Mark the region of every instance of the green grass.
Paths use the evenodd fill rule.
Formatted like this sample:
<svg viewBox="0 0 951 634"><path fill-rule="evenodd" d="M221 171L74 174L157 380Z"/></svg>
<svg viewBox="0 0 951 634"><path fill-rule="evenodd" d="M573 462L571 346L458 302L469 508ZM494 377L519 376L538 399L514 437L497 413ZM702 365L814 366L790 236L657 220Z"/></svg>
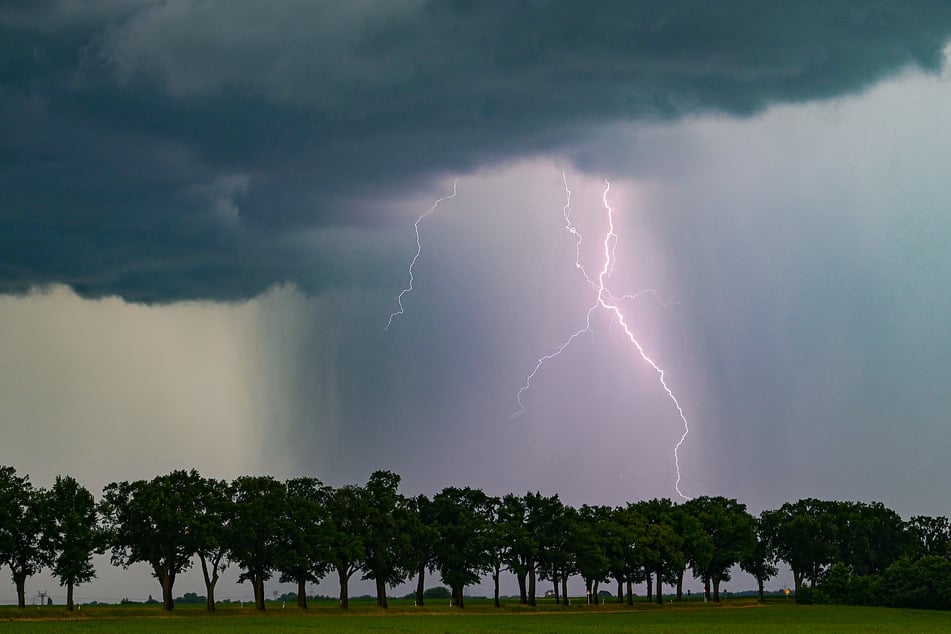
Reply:
<svg viewBox="0 0 951 634"><path fill-rule="evenodd" d="M379 611L371 604L357 603L346 613L332 604L316 604L306 614L292 607L271 606L263 616L248 607L222 606L215 615L208 615L201 606L180 607L171 616L154 607L90 607L69 616L62 607L29 608L23 612L14 608L0 608L0 630L15 632L216 632L251 631L293 632L297 631L356 632L549 632L553 633L642 631L650 634L684 632L727 633L822 633L875 632L934 633L951 631L951 612L940 612L842 606L799 606L781 601L760 605L752 600L734 600L718 607L697 602L657 606L641 603L631 608L617 605L563 607L545 603L533 609L510 602L498 610L488 602L472 600L465 610L452 609L441 602L421 608L395 601L389 611Z"/></svg>

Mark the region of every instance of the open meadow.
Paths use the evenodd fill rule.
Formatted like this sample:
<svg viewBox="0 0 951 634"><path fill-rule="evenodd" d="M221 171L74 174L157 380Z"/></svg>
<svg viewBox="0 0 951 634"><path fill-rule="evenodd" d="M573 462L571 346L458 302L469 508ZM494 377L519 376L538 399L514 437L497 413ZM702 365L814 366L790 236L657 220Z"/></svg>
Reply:
<svg viewBox="0 0 951 634"><path fill-rule="evenodd" d="M208 615L202 607L191 606L179 608L170 616L157 607L88 607L70 616L61 606L22 610L9 607L0 608L0 622L5 632L205 632L262 631L285 632L304 631L351 632L559 632L643 632L654 633L699 632L719 633L752 632L774 633L871 632L934 633L951 631L951 612L841 606L804 606L778 601L761 605L752 600L736 600L717 606L694 603L658 606L643 603L630 607L610 604L594 607L581 604L568 608L544 603L533 609L511 603L497 610L487 601L474 600L462 611L440 604L419 608L396 601L386 613L369 603L356 602L346 614L331 604L317 603L306 613L276 604L263 615L248 607L222 606L215 615Z"/></svg>

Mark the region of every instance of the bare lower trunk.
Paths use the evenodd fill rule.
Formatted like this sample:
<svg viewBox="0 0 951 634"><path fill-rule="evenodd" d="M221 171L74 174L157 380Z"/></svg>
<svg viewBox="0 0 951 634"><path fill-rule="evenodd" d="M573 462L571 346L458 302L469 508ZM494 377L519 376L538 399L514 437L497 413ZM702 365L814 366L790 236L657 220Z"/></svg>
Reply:
<svg viewBox="0 0 951 634"><path fill-rule="evenodd" d="M417 606L424 606L424 598L425 572L426 568L424 564L419 566L417 573L417 584L415 596Z"/></svg>
<svg viewBox="0 0 951 634"><path fill-rule="evenodd" d="M27 576L26 574L18 572L14 572L13 576L15 583L17 595L18 607L20 609L25 609L25 583Z"/></svg>
<svg viewBox="0 0 951 634"><path fill-rule="evenodd" d="M306 610L308 609L307 601L306 588L306 580L302 578L298 580L297 601L297 605L299 609Z"/></svg>
<svg viewBox="0 0 951 634"><path fill-rule="evenodd" d="M74 611L74 584L71 582L67 582L67 611Z"/></svg>
<svg viewBox="0 0 951 634"><path fill-rule="evenodd" d="M719 603L720 601L719 589L720 585L720 581L721 581L719 577L715 577L712 579L713 583L713 598L714 602Z"/></svg>
<svg viewBox="0 0 951 634"><path fill-rule="evenodd" d="M340 588L340 594L339 596L341 608L348 609L349 605L348 588L348 584L349 576L346 570L342 568L337 569Z"/></svg>
<svg viewBox="0 0 951 634"><path fill-rule="evenodd" d="M650 602L653 600L653 577L649 572L646 576L646 593L647 601Z"/></svg>
<svg viewBox="0 0 951 634"><path fill-rule="evenodd" d="M710 582L709 578L704 578L704 595L705 601L709 601L711 598Z"/></svg>
<svg viewBox="0 0 951 634"><path fill-rule="evenodd" d="M592 601L594 605L600 605L599 590L599 581L595 579L593 583L592 596Z"/></svg>
<svg viewBox="0 0 951 634"><path fill-rule="evenodd" d="M256 575L253 576L255 587L256 608L260 611L264 611L266 609L264 587L264 580L262 575Z"/></svg>
<svg viewBox="0 0 951 634"><path fill-rule="evenodd" d="M561 578L562 588L562 595L564 602L566 606L570 605L570 600L568 596L567 589L567 585L568 575L564 574Z"/></svg>
<svg viewBox="0 0 951 634"><path fill-rule="evenodd" d="M530 560L528 568L528 604L532 606L536 606L536 573L534 560Z"/></svg>
<svg viewBox="0 0 951 634"><path fill-rule="evenodd" d="M759 602L763 603L765 601L764 596L764 579L757 579L758 586L758 590Z"/></svg>
<svg viewBox="0 0 951 634"><path fill-rule="evenodd" d="M633 582L628 578L627 585L627 605L633 606Z"/></svg>
<svg viewBox="0 0 951 634"><path fill-rule="evenodd" d="M552 581L553 583L554 597L556 605L561 604L560 597L560 589L559 591L560 576L556 573L554 573Z"/></svg>
<svg viewBox="0 0 951 634"><path fill-rule="evenodd" d="M384 579L378 578L375 581L377 596L377 606L382 609L388 609L388 601L386 591L386 584Z"/></svg>
<svg viewBox="0 0 951 634"><path fill-rule="evenodd" d="M464 597L463 593L464 587L462 586L456 586L451 589L452 593L452 601L454 606L460 608L464 608Z"/></svg>
<svg viewBox="0 0 951 634"><path fill-rule="evenodd" d="M527 590L526 581L527 573L522 572L517 574L517 578L519 587L520 597L520 604L528 604L527 595Z"/></svg>
<svg viewBox="0 0 951 634"><path fill-rule="evenodd" d="M798 571L795 569L793 569L794 584L794 588L796 596L798 599L800 588L801 590L803 579L803 575L802 571Z"/></svg>
<svg viewBox="0 0 951 634"><path fill-rule="evenodd" d="M682 568L678 573L676 589L676 601L680 603L683 599L683 585L684 571Z"/></svg>
<svg viewBox="0 0 951 634"><path fill-rule="evenodd" d="M175 577L175 574L157 566L153 566L154 571L160 582L162 587L163 605L163 609L167 611L174 611L174 606L173 595L172 595Z"/></svg>
<svg viewBox="0 0 951 634"><path fill-rule="evenodd" d="M494 607L499 608L500 606L500 571L497 567L492 576L494 584Z"/></svg>
<svg viewBox="0 0 951 634"><path fill-rule="evenodd" d="M658 570L655 575L656 585L656 593L655 600L657 604L663 604L662 587L662 578L661 571Z"/></svg>
<svg viewBox="0 0 951 634"><path fill-rule="evenodd" d="M215 611L215 594L214 596L215 587L219 577L218 572L217 561L213 561L211 574L209 568L203 555L199 554L199 557L202 569L204 581L206 586L206 606L208 611Z"/></svg>
<svg viewBox="0 0 951 634"><path fill-rule="evenodd" d="M624 598L623 581L621 577L616 578L617 584L617 603L624 603Z"/></svg>

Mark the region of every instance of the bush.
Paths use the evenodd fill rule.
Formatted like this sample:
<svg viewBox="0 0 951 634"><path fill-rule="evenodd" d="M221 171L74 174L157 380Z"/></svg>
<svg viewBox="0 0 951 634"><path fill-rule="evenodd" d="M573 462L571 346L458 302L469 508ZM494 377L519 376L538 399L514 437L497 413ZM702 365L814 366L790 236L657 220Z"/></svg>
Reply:
<svg viewBox="0 0 951 634"><path fill-rule="evenodd" d="M451 599L451 593L448 588L441 586L427 588L423 593L424 599Z"/></svg>
<svg viewBox="0 0 951 634"><path fill-rule="evenodd" d="M899 560L890 566L883 575L881 590L884 604L895 607L907 607L929 609L951 609L951 561L939 556L930 556L915 560L904 558Z"/></svg>
<svg viewBox="0 0 951 634"><path fill-rule="evenodd" d="M796 603L806 605L828 603L828 597L822 592L821 588L817 587L802 586L796 594L795 599Z"/></svg>

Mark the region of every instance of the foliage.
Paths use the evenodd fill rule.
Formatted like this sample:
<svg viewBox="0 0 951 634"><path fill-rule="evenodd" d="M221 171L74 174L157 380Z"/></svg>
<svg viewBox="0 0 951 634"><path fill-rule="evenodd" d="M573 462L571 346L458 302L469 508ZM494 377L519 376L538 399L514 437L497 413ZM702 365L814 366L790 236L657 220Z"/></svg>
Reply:
<svg viewBox="0 0 951 634"><path fill-rule="evenodd" d="M281 573L280 582L297 582L298 589L294 600L300 608L307 609L307 597L304 586L308 582L317 582L325 576L329 569L329 558L328 515L325 502L329 492L320 481L314 478L296 478L286 482L287 499L284 509L285 516L280 537L281 543L277 553L276 567Z"/></svg>
<svg viewBox="0 0 951 634"><path fill-rule="evenodd" d="M57 476L54 485L43 497L43 547L50 555L53 575L67 588L67 610L73 610L73 587L91 580L96 576L92 561L92 554L101 549L101 538L94 496L71 476Z"/></svg>
<svg viewBox="0 0 951 634"><path fill-rule="evenodd" d="M451 588L454 605L463 607L463 591L465 587L477 583L490 566L489 543L489 523L487 517L489 498L479 489L447 487L433 498L436 522L441 538L436 548L436 565L440 572L441 580Z"/></svg>
<svg viewBox="0 0 951 634"><path fill-rule="evenodd" d="M42 501L44 493L33 488L27 476L18 476L12 467L0 466L0 563L9 567L16 587L19 608L25 608L25 580L40 571L50 561L50 553L41 543L43 524Z"/></svg>
<svg viewBox="0 0 951 634"><path fill-rule="evenodd" d="M478 489L448 487L430 499L421 495L409 499L399 492L400 476L387 470L373 473L365 486L328 487L312 477L280 481L268 476L241 477L232 482L202 478L196 471L175 471L152 479L107 484L97 507L91 494L70 476L59 476L50 491L38 490L10 467L0 467L0 561L11 568L22 607L25 579L45 565L68 587L92 579L91 553L109 548L113 565L125 567L145 561L162 585L162 607L172 610L174 581L198 556L208 590L205 604L214 610L214 585L227 562L243 568L239 581L251 581L258 610L266 606L263 583L278 571L282 581L296 581L298 608L307 609L306 583L315 583L333 568L339 573L341 607L348 607L348 580L357 570L376 582L376 605L388 608L386 588L417 576L416 606L431 595L424 591L426 570L437 570L453 604L462 608L465 588L479 582L488 573L497 584L492 604L502 610L497 583L500 572L507 567L519 579L520 603L535 604L537 577L553 584L555 603L562 604L570 575L581 575L592 603L613 595L599 584L617 582L617 602L633 603L633 584L647 581L648 599L662 600L663 584L674 585L678 602L688 567L718 599L718 583L729 579L737 565L757 577L760 601L764 599L764 582L776 573L779 559L793 568L798 603L829 603L951 609L951 563L948 546L951 524L946 518L917 516L906 522L883 504L802 499L752 517L738 500L704 496L679 505L666 498L635 502L619 508L584 505L577 509L537 492L493 498Z"/></svg>
<svg viewBox="0 0 951 634"><path fill-rule="evenodd" d="M179 470L145 481L111 483L105 487L99 509L102 516L113 564L126 568L137 562L147 562L162 586L163 604L166 610L174 609L172 591L176 577L193 565L191 559L196 550L196 538L199 533L191 531L199 515L196 490L202 479L195 470L188 472Z"/></svg>
<svg viewBox="0 0 951 634"><path fill-rule="evenodd" d="M238 577L238 582L249 581L252 585L256 607L260 610L265 610L264 591L264 582L271 577L281 559L282 545L281 540L287 529L286 515L287 503L287 492L285 484L269 476L245 476L237 479L234 485L234 529L230 533L230 558L244 570Z"/></svg>

